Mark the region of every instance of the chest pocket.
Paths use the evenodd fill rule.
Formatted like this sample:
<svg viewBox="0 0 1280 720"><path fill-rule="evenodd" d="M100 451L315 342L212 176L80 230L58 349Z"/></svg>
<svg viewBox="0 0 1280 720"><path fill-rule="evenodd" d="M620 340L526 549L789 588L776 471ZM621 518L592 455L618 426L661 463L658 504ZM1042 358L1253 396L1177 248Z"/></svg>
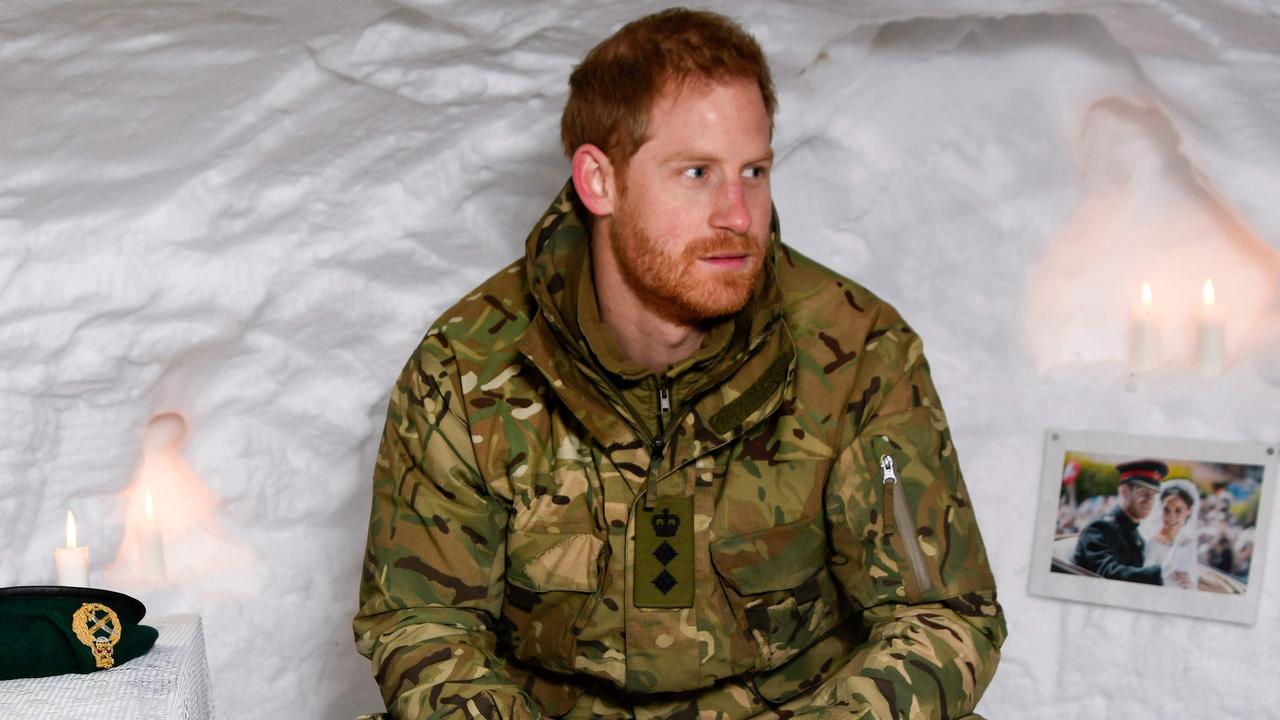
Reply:
<svg viewBox="0 0 1280 720"><path fill-rule="evenodd" d="M764 671L779 667L835 629L846 617L835 584L826 566L826 536L821 516L714 541L710 548L713 562L730 605L741 628L755 639L758 647L757 670ZM786 698L766 697L775 703Z"/></svg>
<svg viewBox="0 0 1280 720"><path fill-rule="evenodd" d="M609 544L596 533L591 493L587 489L587 466L573 462L536 478L525 503L519 503L508 527L506 579L507 587L502 611L504 631L509 635L516 657L543 668L560 672L572 672L577 636L598 599L610 556Z"/></svg>

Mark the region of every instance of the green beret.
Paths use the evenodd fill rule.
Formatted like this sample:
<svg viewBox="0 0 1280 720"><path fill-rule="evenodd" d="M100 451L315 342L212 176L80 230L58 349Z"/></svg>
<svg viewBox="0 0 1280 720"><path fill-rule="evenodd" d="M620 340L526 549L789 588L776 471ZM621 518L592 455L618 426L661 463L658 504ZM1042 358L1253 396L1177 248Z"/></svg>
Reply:
<svg viewBox="0 0 1280 720"><path fill-rule="evenodd" d="M144 654L152 647L159 635L155 628L139 624L145 613L145 606L139 601L121 593L101 589L53 586L0 587L0 680L41 677L72 673L84 674L119 665Z"/></svg>

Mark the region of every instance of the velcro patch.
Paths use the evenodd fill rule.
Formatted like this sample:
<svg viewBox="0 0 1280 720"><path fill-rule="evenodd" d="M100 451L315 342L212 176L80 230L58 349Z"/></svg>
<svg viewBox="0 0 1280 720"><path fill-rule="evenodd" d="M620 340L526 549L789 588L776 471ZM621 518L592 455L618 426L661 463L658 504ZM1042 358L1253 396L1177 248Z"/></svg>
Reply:
<svg viewBox="0 0 1280 720"><path fill-rule="evenodd" d="M781 355L772 362L757 380L745 391L715 414L709 421L713 431L720 434L728 432L743 422L750 414L756 410L776 391L779 386L786 382L790 361L786 355Z"/></svg>

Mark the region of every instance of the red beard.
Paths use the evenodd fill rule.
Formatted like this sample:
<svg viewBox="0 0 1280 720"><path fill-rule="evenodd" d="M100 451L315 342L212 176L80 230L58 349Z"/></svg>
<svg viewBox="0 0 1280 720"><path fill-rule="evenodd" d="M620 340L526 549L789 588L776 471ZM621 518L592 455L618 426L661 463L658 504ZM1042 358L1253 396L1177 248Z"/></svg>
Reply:
<svg viewBox="0 0 1280 720"><path fill-rule="evenodd" d="M738 235L727 231L694 239L681 248L673 248L657 241L647 233L628 205L622 204L615 216L611 242L623 279L648 310L669 321L684 325L691 325L733 314L742 309L749 299L762 270L765 243L748 235ZM743 256L737 267L719 267L700 258L734 256Z"/></svg>

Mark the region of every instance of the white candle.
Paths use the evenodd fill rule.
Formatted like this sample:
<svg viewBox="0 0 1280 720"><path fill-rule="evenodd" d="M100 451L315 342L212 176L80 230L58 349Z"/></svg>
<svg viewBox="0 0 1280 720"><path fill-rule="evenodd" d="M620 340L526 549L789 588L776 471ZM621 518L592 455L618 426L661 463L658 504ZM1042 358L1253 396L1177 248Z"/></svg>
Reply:
<svg viewBox="0 0 1280 720"><path fill-rule="evenodd" d="M1197 316L1197 328L1198 350L1197 354L1198 366L1203 373L1214 376L1225 368L1225 338L1224 317L1217 305L1212 280L1206 279L1203 289L1203 305Z"/></svg>
<svg viewBox="0 0 1280 720"><path fill-rule="evenodd" d="M88 587L88 546L76 546L76 524L72 512L68 510L66 522L66 548L54 548L54 555L57 585L76 587Z"/></svg>
<svg viewBox="0 0 1280 720"><path fill-rule="evenodd" d="M145 491L145 516L142 528L142 544L141 549L143 574L147 579L155 581L163 581L166 575L163 551L163 546L159 524L156 520L151 492L148 487Z"/></svg>
<svg viewBox="0 0 1280 720"><path fill-rule="evenodd" d="M1130 360L1132 369L1136 371L1152 370L1160 365L1160 327L1152 306L1152 295L1149 283L1144 282L1142 286L1142 303L1134 309L1131 322L1130 347Z"/></svg>

